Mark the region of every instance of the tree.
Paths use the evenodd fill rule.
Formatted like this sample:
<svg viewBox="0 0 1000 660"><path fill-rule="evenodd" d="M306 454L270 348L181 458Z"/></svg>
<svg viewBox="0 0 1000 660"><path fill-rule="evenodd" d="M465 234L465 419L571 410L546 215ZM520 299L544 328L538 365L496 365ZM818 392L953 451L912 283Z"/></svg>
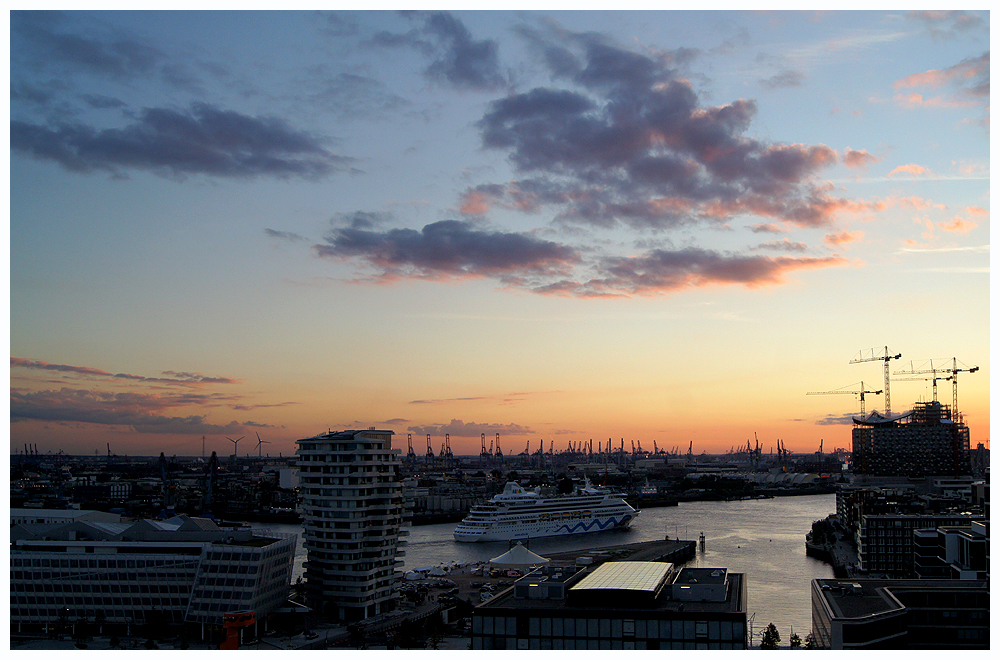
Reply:
<svg viewBox="0 0 1000 660"><path fill-rule="evenodd" d="M777 648L781 638L777 628L773 623L769 623L764 632L762 638L760 645L760 649L765 649L772 650Z"/></svg>
<svg viewBox="0 0 1000 660"><path fill-rule="evenodd" d="M811 632L806 635L805 640L805 649L815 649L819 648L818 644L815 637L812 632Z"/></svg>
<svg viewBox="0 0 1000 660"><path fill-rule="evenodd" d="M797 633L792 632L789 639L790 645L793 648L797 648L801 646L802 641L800 637Z"/></svg>

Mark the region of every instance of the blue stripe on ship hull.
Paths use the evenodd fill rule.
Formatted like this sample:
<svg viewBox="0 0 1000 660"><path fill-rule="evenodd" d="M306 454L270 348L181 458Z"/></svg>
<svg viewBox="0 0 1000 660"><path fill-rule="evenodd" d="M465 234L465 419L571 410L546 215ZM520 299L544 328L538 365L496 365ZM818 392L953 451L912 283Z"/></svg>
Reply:
<svg viewBox="0 0 1000 660"><path fill-rule="evenodd" d="M606 523L602 523L598 520L594 520L586 524L581 522L571 527L568 525L563 525L555 530L558 533L565 529L567 534L592 531L592 528L596 525L599 530L604 530L610 527L625 523L632 518L627 516L619 522L614 519L610 519Z"/></svg>

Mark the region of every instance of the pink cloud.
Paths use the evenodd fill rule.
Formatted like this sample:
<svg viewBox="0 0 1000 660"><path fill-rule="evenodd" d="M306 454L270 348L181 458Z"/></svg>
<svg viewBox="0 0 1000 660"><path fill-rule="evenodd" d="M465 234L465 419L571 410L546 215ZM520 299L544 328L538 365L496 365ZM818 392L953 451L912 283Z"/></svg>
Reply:
<svg viewBox="0 0 1000 660"><path fill-rule="evenodd" d="M950 222L941 222L937 223L937 226L944 231L954 233L967 234L973 229L978 226L978 223L966 220L959 216L955 216Z"/></svg>
<svg viewBox="0 0 1000 660"><path fill-rule="evenodd" d="M967 214L974 215L984 215L982 216L988 215L988 211L980 207L970 206L965 209Z"/></svg>
<svg viewBox="0 0 1000 660"><path fill-rule="evenodd" d="M845 152L843 159L844 164L850 168L866 168L871 164L877 162L878 158L870 154L865 150L855 150L848 148Z"/></svg>
<svg viewBox="0 0 1000 660"><path fill-rule="evenodd" d="M838 246L861 240L864 236L864 231L849 231L845 230L840 232L828 234L822 239L829 245Z"/></svg>
<svg viewBox="0 0 1000 660"><path fill-rule="evenodd" d="M465 198L460 207L461 213L468 215L482 215L489 211L489 203L485 194L477 191L470 191L466 193Z"/></svg>
<svg viewBox="0 0 1000 660"><path fill-rule="evenodd" d="M929 173L929 170L922 166L915 164L908 164L906 165L898 166L889 173L889 177L899 173L904 173L909 174L912 176L917 176Z"/></svg>

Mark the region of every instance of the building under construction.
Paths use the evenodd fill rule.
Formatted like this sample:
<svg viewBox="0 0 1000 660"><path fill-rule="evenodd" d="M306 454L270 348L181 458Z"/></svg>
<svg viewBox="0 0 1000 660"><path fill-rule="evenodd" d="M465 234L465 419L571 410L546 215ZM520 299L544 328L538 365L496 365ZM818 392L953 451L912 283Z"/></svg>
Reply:
<svg viewBox="0 0 1000 660"><path fill-rule="evenodd" d="M914 409L902 415L886 417L874 412L864 417L854 417L853 444L853 464L855 474L897 477L964 476L971 474L969 428L959 419L953 419L952 408L935 401L914 404Z"/></svg>

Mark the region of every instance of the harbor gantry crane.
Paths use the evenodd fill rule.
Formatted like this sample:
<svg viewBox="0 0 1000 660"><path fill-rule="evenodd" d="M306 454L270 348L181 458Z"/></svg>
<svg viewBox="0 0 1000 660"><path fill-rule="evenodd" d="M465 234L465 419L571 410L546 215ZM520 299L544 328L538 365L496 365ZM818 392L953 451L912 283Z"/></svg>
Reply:
<svg viewBox="0 0 1000 660"><path fill-rule="evenodd" d="M500 435L499 431L496 435L496 445L495 454L496 458L501 465L503 465L504 461L503 453L501 448L500 441Z"/></svg>
<svg viewBox="0 0 1000 660"><path fill-rule="evenodd" d="M490 454L487 453L485 441L485 434L484 431L481 435L481 453L480 455L482 466L486 466L489 462Z"/></svg>
<svg viewBox="0 0 1000 660"><path fill-rule="evenodd" d="M884 413L886 418L890 417L891 413L890 400L890 377L889 360L901 358L901 354L890 355L887 345L882 356L875 353L876 349L871 349L868 351L859 351L858 356L851 360L850 364L874 361L884 361L884 381L885 403L885 409Z"/></svg>
<svg viewBox="0 0 1000 660"><path fill-rule="evenodd" d="M434 455L431 443L431 434L426 434L426 448L427 446L426 455L426 461L428 464L432 464L434 460Z"/></svg>
<svg viewBox="0 0 1000 660"><path fill-rule="evenodd" d="M452 449L450 445L450 434L446 433L445 440L445 461L448 468L452 468L454 461L454 457Z"/></svg>
<svg viewBox="0 0 1000 660"><path fill-rule="evenodd" d="M847 394L860 395L861 411L862 418L865 414L865 394L879 394L883 392L881 390L873 391L865 390L863 381L860 382L861 388L860 390L849 390L842 388L834 391L806 392L807 395ZM845 387L853 387L849 385Z"/></svg>
<svg viewBox="0 0 1000 660"><path fill-rule="evenodd" d="M412 443L412 434L407 433L408 444L407 461L412 464L416 462L415 454Z"/></svg>

